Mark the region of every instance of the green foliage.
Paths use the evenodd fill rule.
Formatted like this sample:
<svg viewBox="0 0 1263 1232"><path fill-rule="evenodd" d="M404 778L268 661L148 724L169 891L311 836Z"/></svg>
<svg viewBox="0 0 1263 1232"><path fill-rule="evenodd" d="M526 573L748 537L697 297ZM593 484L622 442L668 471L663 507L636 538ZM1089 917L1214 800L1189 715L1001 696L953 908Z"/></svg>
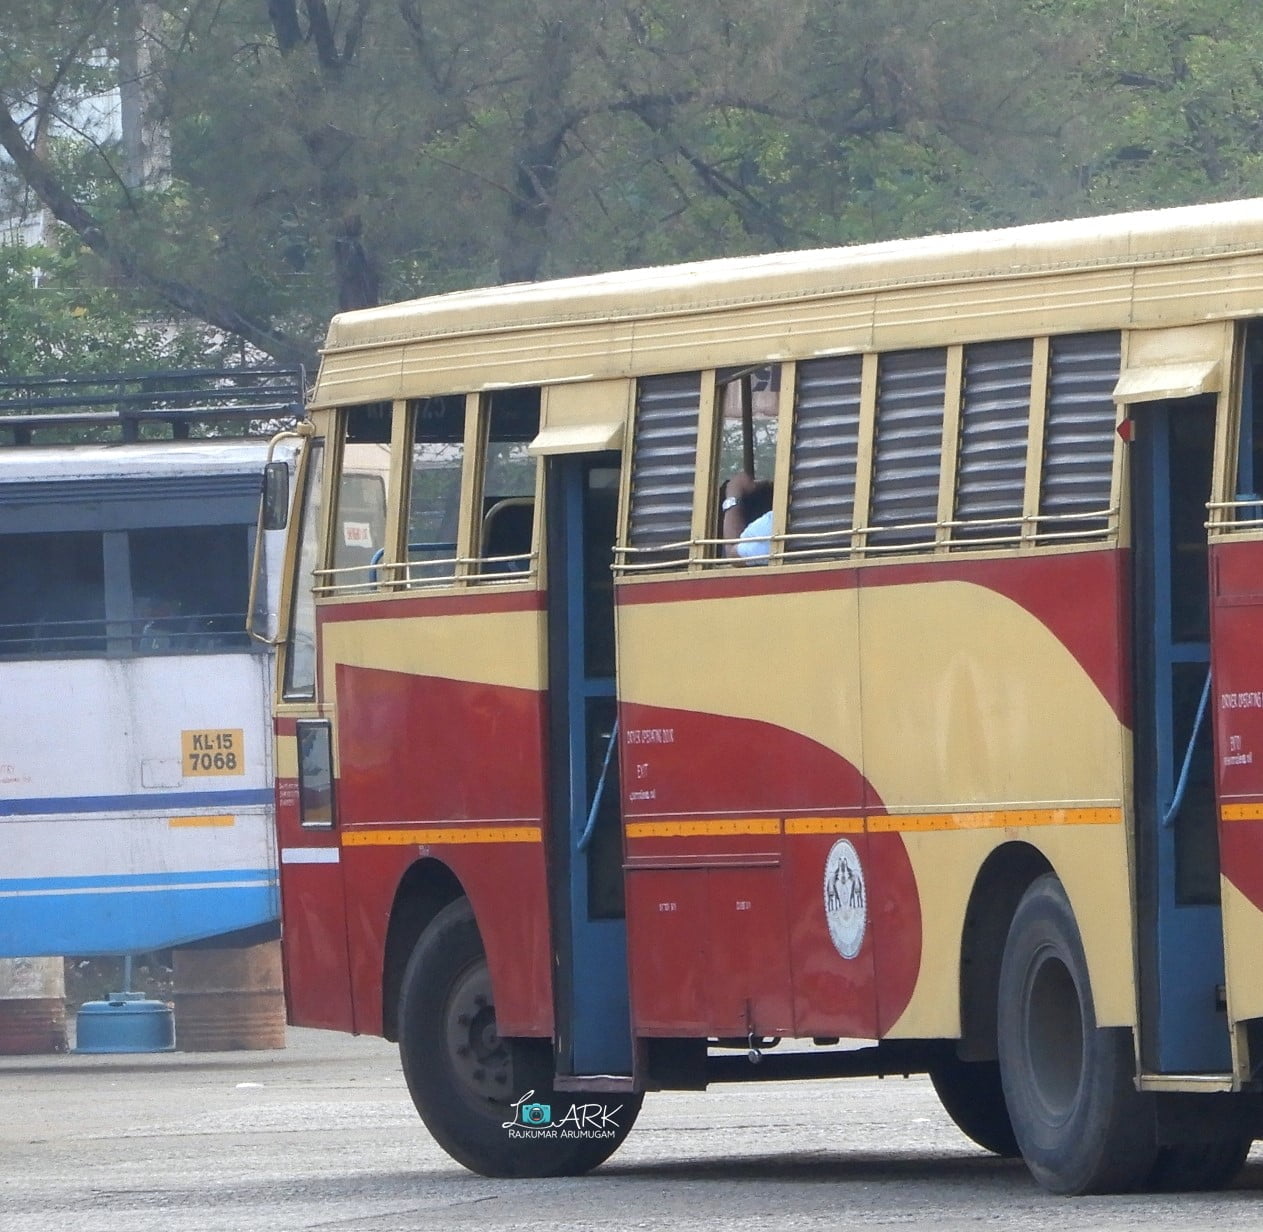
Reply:
<svg viewBox="0 0 1263 1232"><path fill-rule="evenodd" d="M118 291L120 316L166 304L177 320L195 317L280 359L310 361L331 312L472 285L757 251L830 245L1263 192L1263 33L1252 0L827 0L503 0L414 0L335 6L320 0L128 0L92 7L70 0L31 0L0 34L0 99L28 142L41 130L36 164L0 171L48 199L39 168L82 212L59 211L96 254L71 270L40 257L54 283ZM172 151L169 177L142 185L129 171L120 144L71 135L77 104L103 87L115 61L93 53L126 43L128 10L158 29L160 52L146 81L151 110L165 121ZM3 313L23 312L21 297L6 293ZM45 353L65 347L50 325Z"/></svg>
<svg viewBox="0 0 1263 1232"><path fill-rule="evenodd" d="M192 323L176 329L167 321L149 324L131 297L92 280L83 260L44 247L0 246L0 378L114 372L122 373L223 363L222 351L209 345L205 329Z"/></svg>

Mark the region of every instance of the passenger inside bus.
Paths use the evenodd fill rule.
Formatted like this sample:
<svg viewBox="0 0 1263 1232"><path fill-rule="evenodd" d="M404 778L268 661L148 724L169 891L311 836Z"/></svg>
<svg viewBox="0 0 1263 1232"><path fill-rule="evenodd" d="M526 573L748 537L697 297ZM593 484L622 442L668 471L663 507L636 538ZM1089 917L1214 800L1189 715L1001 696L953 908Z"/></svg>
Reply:
<svg viewBox="0 0 1263 1232"><path fill-rule="evenodd" d="M771 545L773 492L771 481L755 479L747 472L743 470L736 473L723 484L721 504L721 536L725 541L724 554L752 564L767 563Z"/></svg>

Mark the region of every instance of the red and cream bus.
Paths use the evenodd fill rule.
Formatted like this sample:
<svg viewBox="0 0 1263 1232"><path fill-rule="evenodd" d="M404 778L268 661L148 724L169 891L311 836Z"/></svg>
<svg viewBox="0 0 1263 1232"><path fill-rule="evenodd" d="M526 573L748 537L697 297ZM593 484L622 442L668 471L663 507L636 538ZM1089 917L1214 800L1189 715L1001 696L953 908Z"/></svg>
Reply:
<svg viewBox="0 0 1263 1232"><path fill-rule="evenodd" d="M758 1079L927 1072L961 1130L992 1152L1021 1155L1038 1181L1058 1193L1216 1187L1231 1180L1263 1125L1263 432L1263 201L1245 201L841 249L740 258L444 295L335 317L306 421L290 543L275 723L284 951L292 1023L397 1038L416 1107L439 1144L470 1169L494 1175L574 1174L602 1162L630 1129L644 1092ZM366 449L389 458L383 542L367 544L356 490ZM756 480L769 480L771 505L753 555L735 555Z"/></svg>

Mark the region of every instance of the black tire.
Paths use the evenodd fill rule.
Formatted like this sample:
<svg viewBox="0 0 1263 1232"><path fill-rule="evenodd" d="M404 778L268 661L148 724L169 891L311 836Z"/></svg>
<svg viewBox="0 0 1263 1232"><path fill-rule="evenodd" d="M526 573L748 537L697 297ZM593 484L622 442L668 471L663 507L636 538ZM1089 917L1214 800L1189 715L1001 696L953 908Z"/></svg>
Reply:
<svg viewBox="0 0 1263 1232"><path fill-rule="evenodd" d="M490 1177L539 1177L583 1174L600 1164L619 1146L636 1120L642 1096L590 1094L574 1097L554 1092L551 1042L540 1039L503 1039L497 1033L490 981L482 943L468 899L459 899L441 910L418 940L403 977L399 1012L401 1061L411 1097L428 1130L447 1154L472 1171ZM529 1104L549 1106L553 1125L565 1119L567 1109L589 1105L593 1111L576 1113L583 1134L568 1137L539 1126L522 1124L516 1106L529 1094Z"/></svg>
<svg viewBox="0 0 1263 1232"><path fill-rule="evenodd" d="M1048 873L1034 881L1020 901L1011 924L1001 966L998 995L998 1043L1001 1078L1012 1125L1021 1154L1034 1177L1045 1189L1062 1194L1131 1192L1147 1185L1158 1155L1152 1101L1135 1089L1132 1035L1128 1029L1098 1029L1080 935L1065 891L1056 877Z"/></svg>
<svg viewBox="0 0 1263 1232"><path fill-rule="evenodd" d="M1146 1187L1157 1192L1211 1191L1227 1187L1240 1171L1252 1146L1252 1138L1245 1137L1161 1147Z"/></svg>
<svg viewBox="0 0 1263 1232"><path fill-rule="evenodd" d="M964 1062L953 1055L935 1064L928 1074L946 1112L963 1134L984 1149L1002 1157L1013 1158L1020 1153L1004 1097L998 1061Z"/></svg>

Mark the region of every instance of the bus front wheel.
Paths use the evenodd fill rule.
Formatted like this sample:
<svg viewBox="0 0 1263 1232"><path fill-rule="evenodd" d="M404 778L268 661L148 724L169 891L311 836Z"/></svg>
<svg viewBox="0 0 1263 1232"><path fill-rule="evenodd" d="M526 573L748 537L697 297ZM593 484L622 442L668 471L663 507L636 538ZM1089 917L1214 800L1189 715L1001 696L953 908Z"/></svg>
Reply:
<svg viewBox="0 0 1263 1232"><path fill-rule="evenodd" d="M552 1048L548 1040L501 1038L497 1032L493 994L481 939L469 901L462 898L442 909L419 938L403 977L399 1013L401 1061L412 1100L431 1135L450 1156L474 1172L491 1177L529 1177L579 1175L599 1165L622 1143L639 1113L641 1095L583 1095L581 1104L553 1090Z"/></svg>
<svg viewBox="0 0 1263 1232"><path fill-rule="evenodd" d="M1126 1192L1147 1186L1157 1157L1156 1133L1150 1098L1136 1091L1131 1031L1097 1028L1089 976L1079 931L1068 898L1056 875L1046 874L1033 881L1016 908L1005 945L998 990L998 1051L1003 1090L1018 1147L1033 1176L1049 1191L1067 1194Z"/></svg>

